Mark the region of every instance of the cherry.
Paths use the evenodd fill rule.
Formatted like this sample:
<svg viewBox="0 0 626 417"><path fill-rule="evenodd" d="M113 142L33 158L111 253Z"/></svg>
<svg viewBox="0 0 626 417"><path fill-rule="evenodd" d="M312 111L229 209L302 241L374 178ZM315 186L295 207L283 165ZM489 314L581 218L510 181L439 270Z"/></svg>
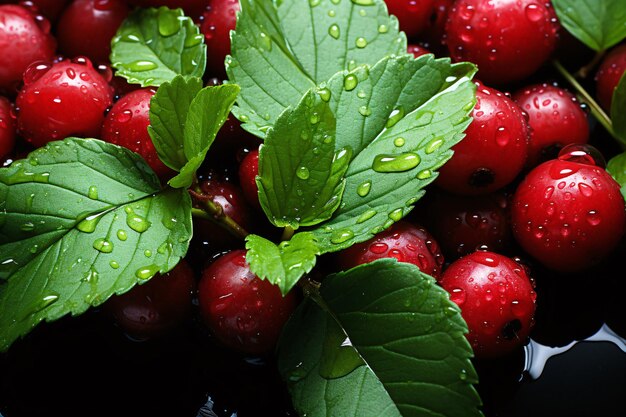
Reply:
<svg viewBox="0 0 626 417"><path fill-rule="evenodd" d="M478 76L486 83L492 85L500 85L522 80L536 72L551 56L556 47L560 25L550 2L545 0L500 0L495 2L491 0L457 0L449 12L445 30L445 39L451 58L455 61L469 61L475 63L479 69Z"/></svg>
<svg viewBox="0 0 626 417"><path fill-rule="evenodd" d="M451 261L480 249L485 249L495 252L501 253L508 250L513 242L511 232L509 206L509 195L503 191L497 191L489 194L477 196L467 196L450 193L443 190L434 190L421 199L416 209L415 215L432 232L440 246L446 260Z"/></svg>
<svg viewBox="0 0 626 417"><path fill-rule="evenodd" d="M454 261L445 268L438 282L450 295L450 299L460 307L462 316L468 325L469 332L466 336L474 351L475 357L481 359L502 357L510 354L515 350L527 343L530 332L534 325L534 316L536 309L536 293L534 289L534 283L525 267L518 263L514 259L495 252L487 251L475 251Z"/></svg>
<svg viewBox="0 0 626 417"><path fill-rule="evenodd" d="M441 168L435 184L450 192L465 195L489 194L512 183L522 171L526 162L529 133L528 122L522 110L511 98L495 88L486 86L477 80L476 104L472 112L473 120L465 131L465 137L457 144L452 147L454 154Z"/></svg>
<svg viewBox="0 0 626 417"><path fill-rule="evenodd" d="M435 0L385 0L389 13L397 17L399 22L400 30L404 31L408 39L412 40L425 31L428 25L430 18L434 11L434 6Z"/></svg>
<svg viewBox="0 0 626 417"><path fill-rule="evenodd" d="M99 138L101 126L105 116L105 112L113 103L113 92L108 82L92 65L88 58L77 58L72 60L64 60L54 63L33 63L24 73L24 84L16 100L18 131L28 141L37 148L52 140L58 140L71 136Z"/></svg>
<svg viewBox="0 0 626 417"><path fill-rule="evenodd" d="M182 259L172 270L164 274L157 274L148 281L134 286L128 291L122 294L113 296L104 303L103 310L112 317L114 321L126 335L135 340L146 340L164 336L191 318L196 287L194 271L185 259Z"/></svg>
<svg viewBox="0 0 626 417"><path fill-rule="evenodd" d="M246 261L246 250L236 249L221 255L203 269L198 286L198 301L202 318L215 337L225 346L246 354L262 356L270 353L275 346L284 325L297 305L296 293L293 289L283 297L279 288L268 281L262 280L252 273Z"/></svg>
<svg viewBox="0 0 626 417"><path fill-rule="evenodd" d="M57 20L59 16L70 0L27 0L23 1L20 1L19 4L37 11L47 18L50 22L54 24Z"/></svg>
<svg viewBox="0 0 626 417"><path fill-rule="evenodd" d="M383 258L394 258L401 262L411 263L417 266L421 271L434 277L438 277L441 272L441 268L444 262L444 258L437 242L430 232L423 227L405 220L400 220L369 240L355 244L344 250L337 252L336 261L341 268L345 270Z"/></svg>
<svg viewBox="0 0 626 417"><path fill-rule="evenodd" d="M573 272L585 270L595 265L608 256L623 237L626 218L624 199L620 192L620 186L605 169L594 164L592 156L585 158L580 155L580 150L577 146L572 153L569 147L564 147L559 157L542 163L525 175L513 194L511 210L512 231L515 239L525 251L544 266L555 271L564 272Z"/></svg>
<svg viewBox="0 0 626 417"><path fill-rule="evenodd" d="M626 43L622 43L612 48L602 60L596 72L595 77L596 97L600 105L608 112L610 113L613 93L623 75L626 71Z"/></svg>
<svg viewBox="0 0 626 417"><path fill-rule="evenodd" d="M21 85L23 73L29 65L36 61L51 61L56 51L56 40L50 32L50 22L45 18L20 5L0 5L0 63L0 91L11 97L15 96Z"/></svg>
<svg viewBox="0 0 626 417"><path fill-rule="evenodd" d="M419 38L422 39L429 49L434 52L436 56L448 54L447 48L444 42L445 28L448 13L454 3L455 0L435 0L434 2L433 11L428 22L425 30L420 34Z"/></svg>
<svg viewBox="0 0 626 417"><path fill-rule="evenodd" d="M5 97L0 96L0 159L6 158L13 150L15 146L16 129L15 118L13 111L13 105L10 100Z"/></svg>
<svg viewBox="0 0 626 417"><path fill-rule="evenodd" d="M110 109L103 122L100 136L104 140L127 148L141 155L160 178L165 181L174 175L175 171L165 165L159 158L148 131L150 102L156 91L151 88L141 88L130 92L121 97Z"/></svg>
<svg viewBox="0 0 626 417"><path fill-rule="evenodd" d="M238 174L239 178L239 182L245 198L250 205L258 210L262 209L259 201L258 192L258 187L256 181L256 176L258 175L259 149L257 148L248 152L243 158L239 166Z"/></svg>
<svg viewBox="0 0 626 417"><path fill-rule="evenodd" d="M431 53L427 48L421 45L417 44L409 44L407 48L407 52L411 54L413 54L414 58L417 58L423 55L425 55Z"/></svg>
<svg viewBox="0 0 626 417"><path fill-rule="evenodd" d="M70 4L64 9L57 23L56 30L59 51L67 57L86 56L94 63L109 63L109 56L111 52L111 40L119 27L131 10L124 0L72 0Z"/></svg>
<svg viewBox="0 0 626 417"><path fill-rule="evenodd" d="M205 161L206 164L214 168L219 167L229 169L233 167L237 169L245 156L250 151L258 148L261 143L260 139L246 131L241 126L241 122L232 115L229 115L217 134Z"/></svg>
<svg viewBox="0 0 626 417"><path fill-rule="evenodd" d="M555 158L562 147L569 144L585 144L589 141L590 129L587 115L574 95L567 89L545 83L527 85L519 89L512 94L512 98L527 114L531 130L528 151L527 167L533 167L544 161Z"/></svg>
<svg viewBox="0 0 626 417"><path fill-rule="evenodd" d="M225 57L230 54L230 31L235 30L237 18L237 14L241 8L238 0L208 0L208 6L200 18L200 31L204 34L207 51L207 72L211 75L223 78L226 76L225 69Z"/></svg>
<svg viewBox="0 0 626 417"><path fill-rule="evenodd" d="M125 0L129 5L144 8L165 6L171 9L182 8L185 15L191 17L194 21L198 20L205 9L210 0Z"/></svg>

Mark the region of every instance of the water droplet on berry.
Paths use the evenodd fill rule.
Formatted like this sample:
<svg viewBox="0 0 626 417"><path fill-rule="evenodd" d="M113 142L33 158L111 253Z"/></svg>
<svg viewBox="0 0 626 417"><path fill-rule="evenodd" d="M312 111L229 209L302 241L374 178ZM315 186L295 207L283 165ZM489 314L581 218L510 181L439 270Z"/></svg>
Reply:
<svg viewBox="0 0 626 417"><path fill-rule="evenodd" d="M532 22L537 22L542 19L544 18L544 12L542 8L538 5L534 3L530 3L532 4L527 5L525 9L525 14L528 20Z"/></svg>
<svg viewBox="0 0 626 417"><path fill-rule="evenodd" d="M558 153L557 160L574 162L597 166L602 168L606 167L606 162L601 152L593 146L588 144L570 144L563 147Z"/></svg>
<svg viewBox="0 0 626 417"><path fill-rule="evenodd" d="M460 307L465 303L466 299L466 295L465 291L461 288L454 288L450 293L450 300L456 304Z"/></svg>

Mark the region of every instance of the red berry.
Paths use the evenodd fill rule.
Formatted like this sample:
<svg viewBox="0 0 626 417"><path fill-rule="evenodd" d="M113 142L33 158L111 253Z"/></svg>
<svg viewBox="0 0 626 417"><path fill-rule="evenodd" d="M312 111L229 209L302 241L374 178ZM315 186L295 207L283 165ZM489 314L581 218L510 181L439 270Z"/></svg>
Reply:
<svg viewBox="0 0 626 417"><path fill-rule="evenodd" d="M611 49L601 62L595 75L596 91L596 96L600 105L608 112L610 112L613 93L619 82L622 76L626 71L626 42Z"/></svg>
<svg viewBox="0 0 626 417"><path fill-rule="evenodd" d="M402 220L395 223L387 229L368 240L354 245L337 253L337 263L344 270L382 258L394 258L401 262L411 263L417 266L421 271L434 277L439 277L444 259L437 242L431 234L424 227Z"/></svg>
<svg viewBox="0 0 626 417"><path fill-rule="evenodd" d="M536 72L551 56L557 45L557 36L560 26L550 2L545 0L457 0L450 11L446 22L445 39L451 58L455 61L469 61L475 63L479 69L478 75L486 84L499 85L521 80Z"/></svg>
<svg viewBox="0 0 626 417"><path fill-rule="evenodd" d="M506 186L513 182L521 172L526 163L529 132L527 119L518 105L510 98L498 90L477 82L476 98L477 102L472 112L473 120L465 131L465 137L451 149L454 151L452 158L443 165L435 182L438 186L450 192L465 195L489 194Z"/></svg>
<svg viewBox="0 0 626 417"><path fill-rule="evenodd" d="M624 199L620 192L620 186L605 169L588 162L581 162L580 156L565 153L557 159L544 162L529 172L518 186L513 195L511 211L512 229L514 237L524 250L547 268L562 272L576 272L590 267L600 262L617 246L623 236L626 219Z"/></svg>
<svg viewBox="0 0 626 417"><path fill-rule="evenodd" d="M87 58L79 58L70 61L66 60L50 64L32 64L24 73L24 85L16 100L18 131L25 139L38 148L50 141L63 139L70 136L98 138L106 110L113 104L113 92L107 80L94 68Z"/></svg>
<svg viewBox="0 0 626 417"><path fill-rule="evenodd" d="M419 213L419 217L436 238L446 259L450 261L480 249L485 249L500 253L509 248L512 239L509 216L509 199L506 193L499 191L489 194L477 196L465 196L446 192L442 190L434 190L422 199L416 209Z"/></svg>
<svg viewBox="0 0 626 417"><path fill-rule="evenodd" d="M13 150L15 146L16 126L12 103L5 97L0 96L0 159L3 159L9 155Z"/></svg>
<svg viewBox="0 0 626 417"><path fill-rule="evenodd" d="M418 58L420 56L425 55L431 53L426 47L416 44L409 44L407 48L407 52L411 54L413 54L414 58Z"/></svg>
<svg viewBox="0 0 626 417"><path fill-rule="evenodd" d="M56 32L59 50L65 57L86 56L94 63L109 63L109 57L111 50L111 40L119 27L130 11L130 9L124 0L74 0L64 9L56 25Z"/></svg>
<svg viewBox="0 0 626 417"><path fill-rule="evenodd" d="M519 89L512 94L513 100L527 113L530 127L530 137L529 141L527 167L531 168L546 160L555 158L562 147L569 144L586 144L589 139L590 129L587 115L574 95L566 89L553 85L542 83L529 85Z"/></svg>
<svg viewBox="0 0 626 417"><path fill-rule="evenodd" d="M103 306L104 310L111 315L117 325L130 337L137 340L146 340L166 335L175 328L180 325L191 316L196 284L194 272L186 260L182 259L170 272L163 274L158 274L146 282L136 285L124 294L112 296Z"/></svg>
<svg viewBox="0 0 626 417"><path fill-rule="evenodd" d="M256 177L258 174L259 152L258 148L252 150L245 155L240 163L238 173L240 185L247 201L251 206L261 210L258 194L258 187L256 181Z"/></svg>
<svg viewBox="0 0 626 417"><path fill-rule="evenodd" d="M130 92L121 97L111 108L102 125L101 138L106 141L125 147L141 155L160 178L166 180L172 177L175 172L164 164L159 158L156 150L147 129L150 123L149 116L150 101L156 91L151 88L141 88Z"/></svg>
<svg viewBox="0 0 626 417"><path fill-rule="evenodd" d="M210 0L125 0L129 5L146 8L151 7L156 7L165 6L171 9L182 8L185 15L190 17L196 22L203 12Z"/></svg>
<svg viewBox="0 0 626 417"><path fill-rule="evenodd" d="M47 18L48 20L54 24L57 21L58 17L66 6L69 0L26 0L18 2L19 4L37 11Z"/></svg>
<svg viewBox="0 0 626 417"><path fill-rule="evenodd" d="M0 5L0 91L12 96L17 92L22 81L22 74L30 64L36 61L52 61L56 50L56 40L50 32L50 24L46 18L35 14L25 7L18 5Z"/></svg>
<svg viewBox="0 0 626 417"><path fill-rule="evenodd" d="M434 6L435 0L386 0L385 2L390 14L398 18L400 30L404 31L408 39L412 40L425 31L429 23L430 18L434 11Z"/></svg>
<svg viewBox="0 0 626 417"><path fill-rule="evenodd" d="M208 6L202 15L200 21L200 31L205 37L205 42L207 49L207 72L212 75L221 78L225 77L225 57L230 54L230 31L235 30L237 17L240 7L239 0L208 0Z"/></svg>
<svg viewBox="0 0 626 417"><path fill-rule="evenodd" d="M444 42L445 29L448 13L454 3L455 0L435 0L432 14L426 28L420 37L436 55L443 55L448 53L446 46Z"/></svg>
<svg viewBox="0 0 626 417"><path fill-rule="evenodd" d="M469 332L466 336L472 347L477 358L492 358L504 356L527 343L530 332L534 325L534 316L536 309L536 294L533 282L524 267L511 258L492 251L476 251L454 261L443 271L439 283L450 295L450 299L460 307L462 316L468 325Z"/></svg>
<svg viewBox="0 0 626 417"><path fill-rule="evenodd" d="M219 341L226 346L246 354L263 355L270 353L275 346L284 325L298 303L294 290L283 297L279 288L268 281L259 279L250 269L246 261L246 250L238 249L221 255L204 269L198 285L198 298L200 310L205 323Z"/></svg>

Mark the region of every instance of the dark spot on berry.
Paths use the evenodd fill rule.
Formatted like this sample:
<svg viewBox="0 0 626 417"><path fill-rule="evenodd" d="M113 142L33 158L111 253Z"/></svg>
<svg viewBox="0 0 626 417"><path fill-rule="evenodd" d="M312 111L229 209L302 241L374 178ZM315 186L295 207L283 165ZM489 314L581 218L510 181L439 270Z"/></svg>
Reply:
<svg viewBox="0 0 626 417"><path fill-rule="evenodd" d="M485 187L493 183L495 179L495 175L493 171L487 168L479 168L474 171L470 177L469 182L470 186L478 188Z"/></svg>
<svg viewBox="0 0 626 417"><path fill-rule="evenodd" d="M504 339L509 340L518 339L518 334L522 327L520 320L514 318L514 320L507 322L503 327L501 332Z"/></svg>

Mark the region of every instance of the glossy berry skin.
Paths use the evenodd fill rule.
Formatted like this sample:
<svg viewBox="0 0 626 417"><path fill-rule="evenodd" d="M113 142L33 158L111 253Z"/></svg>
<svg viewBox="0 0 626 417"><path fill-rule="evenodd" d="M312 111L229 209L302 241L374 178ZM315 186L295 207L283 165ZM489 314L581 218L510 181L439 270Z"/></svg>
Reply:
<svg viewBox="0 0 626 417"><path fill-rule="evenodd" d="M25 0L18 3L29 8L36 10L48 19L52 24L56 23L59 16L70 0Z"/></svg>
<svg viewBox="0 0 626 417"><path fill-rule="evenodd" d="M449 11L454 3L455 0L435 0L434 2L433 11L430 17L425 30L420 34L419 38L425 42L430 50L434 52L437 56L441 55L442 56L448 54L447 48L444 41L445 33L445 27Z"/></svg>
<svg viewBox="0 0 626 417"><path fill-rule="evenodd" d="M626 44L623 43L611 49L601 62L595 75L596 97L599 103L606 111L610 113L613 93L626 69Z"/></svg>
<svg viewBox="0 0 626 417"><path fill-rule="evenodd" d="M243 157L238 170L239 182L245 198L250 205L258 210L262 209L259 201L258 192L258 186L256 182L256 176L258 175L259 153L259 148L250 151Z"/></svg>
<svg viewBox="0 0 626 417"><path fill-rule="evenodd" d="M626 219L624 200L620 192L620 186L604 169L590 163L584 163L562 157L543 163L531 170L519 184L513 195L511 210L512 231L515 239L526 252L548 269L565 273L576 272L588 269L602 260L617 246L623 236Z"/></svg>
<svg viewBox="0 0 626 417"><path fill-rule="evenodd" d="M235 30L236 24L236 16L240 8L239 0L209 0L207 8L202 15L200 21L200 31L205 37L205 42L207 50L207 72L210 74L219 78L224 78L226 74L224 65L226 56L230 54L230 31Z"/></svg>
<svg viewBox="0 0 626 417"><path fill-rule="evenodd" d="M50 23L43 16L37 15L27 8L20 5L0 5L0 92L14 97L19 88L22 81L22 74L29 65L36 61L52 61L56 51L56 41L50 30Z"/></svg>
<svg viewBox="0 0 626 417"><path fill-rule="evenodd" d="M451 147L455 154L441 167L439 177L434 181L438 186L450 192L462 195L484 195L499 190L513 182L522 171L526 163L529 134L528 121L519 106L510 98L497 89L488 87L477 80L476 104L472 112L473 120L465 131L466 136L457 144Z"/></svg>
<svg viewBox="0 0 626 417"><path fill-rule="evenodd" d="M367 241L355 244L337 253L337 263L344 270L382 258L394 258L401 262L407 262L415 265L423 272L436 278L440 275L442 266L444 262L444 257L437 242L430 232L423 227L401 219L385 230Z"/></svg>
<svg viewBox="0 0 626 417"><path fill-rule="evenodd" d="M297 297L293 290L283 297L279 288L268 281L259 279L250 269L245 259L246 251L242 249L236 249L220 256L203 269L198 286L198 301L202 318L215 337L225 346L245 354L260 356L270 354L275 346L284 325L297 305Z"/></svg>
<svg viewBox="0 0 626 417"><path fill-rule="evenodd" d="M447 261L452 261L479 249L484 249L500 253L510 249L512 238L509 216L509 195L501 191L479 196L465 196L446 192L442 190L434 190L422 199L416 209L420 220L436 238Z"/></svg>
<svg viewBox="0 0 626 417"><path fill-rule="evenodd" d="M182 8L186 16L191 17L194 21L198 20L201 14L202 14L210 0L125 0L130 6L145 7L143 8L165 6L171 9Z"/></svg>
<svg viewBox="0 0 626 417"><path fill-rule="evenodd" d="M425 31L428 26L431 16L434 12L434 8L435 0L385 0L389 13L398 18L400 30L404 31L408 39L414 39L419 35Z"/></svg>
<svg viewBox="0 0 626 417"><path fill-rule="evenodd" d="M478 76L488 85L501 85L521 80L536 72L551 56L556 47L560 26L550 2L545 0L457 0L449 12L445 32L445 39L451 58L455 61L469 61L477 64L479 71Z"/></svg>
<svg viewBox="0 0 626 417"><path fill-rule="evenodd" d="M407 52L411 54L416 58L417 58L423 55L429 54L432 52L423 46L415 43L416 44L409 44L407 47Z"/></svg>
<svg viewBox="0 0 626 417"><path fill-rule="evenodd" d="M476 251L453 261L443 272L438 282L450 295L450 299L460 307L462 316L468 325L469 332L466 336L472 347L476 358L485 359L505 356L527 343L529 335L534 325L534 317L536 309L536 295L534 284L525 268L511 258L495 252L487 251Z"/></svg>
<svg viewBox="0 0 626 417"><path fill-rule="evenodd" d="M95 64L108 63L111 50L111 40L119 27L130 11L129 5L123 0L73 0L63 11L56 25L56 32L59 52L65 56L71 58L78 56L86 56Z"/></svg>
<svg viewBox="0 0 626 417"><path fill-rule="evenodd" d="M590 129L587 115L576 98L570 91L563 88L545 83L539 83L526 86L519 89L512 94L512 99L528 114L528 122L531 127L526 167L531 168L546 160L555 158L562 147L569 144L585 144L589 141Z"/></svg>
<svg viewBox="0 0 626 417"><path fill-rule="evenodd" d="M103 310L112 317L114 321L125 334L135 340L146 340L166 336L171 331L191 318L196 287L196 281L193 270L186 260L182 259L172 270L164 274L157 274L148 281L134 286L128 291L120 295L113 295L103 306Z"/></svg>
<svg viewBox="0 0 626 417"><path fill-rule="evenodd" d="M52 140L60 140L70 136L98 138L106 110L113 104L113 91L108 82L92 65L88 59L81 58L73 60L65 60L50 64L33 64L24 73L24 85L16 100L18 132L35 147L40 147Z"/></svg>
<svg viewBox="0 0 626 417"><path fill-rule="evenodd" d="M156 91L151 88L142 88L127 93L115 102L106 116L102 125L101 138L108 142L123 146L141 155L160 178L166 181L176 173L164 164L159 158L148 131L150 101Z"/></svg>
<svg viewBox="0 0 626 417"><path fill-rule="evenodd" d="M13 150L15 146L16 129L15 120L13 113L13 104L5 97L0 96L0 159L6 158Z"/></svg>

